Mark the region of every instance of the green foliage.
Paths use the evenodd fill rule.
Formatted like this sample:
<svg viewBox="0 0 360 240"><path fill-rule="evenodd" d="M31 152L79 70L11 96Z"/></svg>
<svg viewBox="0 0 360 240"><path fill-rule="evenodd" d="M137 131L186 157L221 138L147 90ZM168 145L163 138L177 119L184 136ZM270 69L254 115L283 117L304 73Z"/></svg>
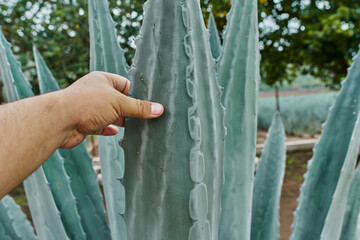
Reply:
<svg viewBox="0 0 360 240"><path fill-rule="evenodd" d="M279 2L275 1L261 0L259 12L261 18L260 32L261 40L263 47L261 53L264 56L261 63L261 71L264 82L271 84L288 80L293 80L299 68L302 73L309 73L319 78L331 86L338 86L340 82L345 76L352 58L358 49L360 41L360 32L359 19L360 3L351 0L341 1L285 1Z"/></svg>
<svg viewBox="0 0 360 240"><path fill-rule="evenodd" d="M335 191L349 146L354 128L360 109L360 97L358 93L360 90L360 85L358 80L360 77L360 57L356 57L339 94L326 122L320 139L315 148L314 155L309 166L308 171L305 178L305 182L301 189L301 194L299 200L299 204L295 214L295 218L293 226L292 240L301 239L319 239L332 201L332 197Z"/></svg>
<svg viewBox="0 0 360 240"><path fill-rule="evenodd" d="M290 134L297 134L301 135L306 132L314 135L321 132L322 126L328 116L329 108L332 106L336 96L336 92L332 92L328 93L314 94L309 95L291 96L279 97L280 109L286 132ZM269 129L271 116L276 112L275 98L260 98L259 103L258 126L262 129Z"/></svg>
<svg viewBox="0 0 360 240"><path fill-rule="evenodd" d="M276 112L273 118L271 126L268 132L267 139L265 143L265 147L262 152L258 167L257 168L254 183L251 225L251 240L272 240L279 239L279 213L281 189L284 177L286 156L285 135L284 127L282 123L280 114Z"/></svg>

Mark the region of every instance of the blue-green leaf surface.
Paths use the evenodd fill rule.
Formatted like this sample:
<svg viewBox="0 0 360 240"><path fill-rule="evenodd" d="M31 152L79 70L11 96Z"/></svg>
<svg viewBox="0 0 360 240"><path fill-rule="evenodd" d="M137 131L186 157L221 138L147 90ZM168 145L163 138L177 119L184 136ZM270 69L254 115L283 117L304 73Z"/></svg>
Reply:
<svg viewBox="0 0 360 240"><path fill-rule="evenodd" d="M84 142L72 149L59 149L58 151L64 159L64 164L66 172L71 179L70 185L73 193L77 201L77 208L79 213L82 226L87 235L87 239L101 239L105 236L109 238L109 233L107 225L106 214L104 209L103 202L98 183L96 174L92 166L92 160L88 153ZM60 89L57 82L38 51L35 46L33 48L37 70L37 74L41 93L46 93L51 91L55 91Z"/></svg>
<svg viewBox="0 0 360 240"><path fill-rule="evenodd" d="M67 174L64 167L64 159L60 155L58 151L54 152L42 166L45 173L46 178L48 182L57 207L61 214L61 218L66 232L70 239L86 239L85 233L82 227L80 217L77 208L76 200L72 192L70 185L71 180Z"/></svg>
<svg viewBox="0 0 360 240"><path fill-rule="evenodd" d="M6 235L11 236L11 239L16 240L26 239L27 240L35 240L36 238L35 233L34 235L34 230L30 223L27 219L25 214L21 210L20 208L14 201L11 196L6 196L0 200L0 223L3 227L6 232ZM2 234L2 230L0 228L0 239L4 239Z"/></svg>
<svg viewBox="0 0 360 240"><path fill-rule="evenodd" d="M284 127L281 118L280 113L276 112L273 118L271 126L268 132L264 150L262 152L258 167L257 168L254 183L251 232L251 240L274 240L279 239L279 214L281 190L285 169L286 156L285 133Z"/></svg>
<svg viewBox="0 0 360 240"><path fill-rule="evenodd" d="M357 114L358 116L351 138L346 156L335 192L332 201L328 214L326 218L325 223L323 230L321 234L321 240L336 239L340 239L341 231L342 227L350 188L353 177L355 172L355 168L358 156L359 151L360 139L360 114Z"/></svg>
<svg viewBox="0 0 360 240"><path fill-rule="evenodd" d="M2 240L12 240L10 236L9 236L5 230L5 229L1 222L0 223L0 236Z"/></svg>
<svg viewBox="0 0 360 240"><path fill-rule="evenodd" d="M349 192L347 204L345 211L345 214L343 222L341 235L340 239L342 240L346 240L359 239L360 235L356 235L359 233L360 223L360 187L360 168L358 167L355 174L354 178L353 178Z"/></svg>
<svg viewBox="0 0 360 240"><path fill-rule="evenodd" d="M231 10L227 17L228 21L224 38L222 54L219 61L219 68L218 77L220 85L225 88L222 97L223 103L226 108L225 123L228 134L225 143L225 157L224 161L225 179L221 202L222 206L222 211L220 225L219 239L234 240L238 239L245 240L250 239L252 200L254 172L254 163L256 148L257 116L257 102L259 77L259 63L260 59L258 39L257 0L243 0L241 1L233 1Z"/></svg>
<svg viewBox="0 0 360 240"><path fill-rule="evenodd" d="M214 17L212 13L210 13L208 23L208 28L210 36L210 43L212 55L214 59L218 59L220 57L222 49L221 42Z"/></svg>
<svg viewBox="0 0 360 240"><path fill-rule="evenodd" d="M47 161L43 164L43 168L47 179L50 184L50 188L54 197L55 202L57 207L61 213L61 218L67 234L70 239L86 239L85 233L81 224L81 219L78 212L76 200L71 188L70 183L70 179L65 170L64 164L64 160L61 156L57 150L53 155L51 155ZM35 60L37 68L38 79L40 84L40 89L43 91L47 89L56 87L56 81L50 81L44 86L45 77L47 74L49 78L53 77L49 70L45 65L41 57L34 46L33 47Z"/></svg>
<svg viewBox="0 0 360 240"><path fill-rule="evenodd" d="M119 128L119 132L116 136L108 137L99 136L99 149L101 169L102 173L105 197L111 232L111 236L113 240L126 238L126 230L125 223L122 216L125 210L125 193L124 188L121 182L124 172L124 154L118 143L122 139L124 131L123 128ZM89 14L90 40L90 70L104 71L114 73L129 78L127 67L124 56L124 52L119 45L115 31L115 23L111 17L108 6L107 1L88 0Z"/></svg>
<svg viewBox="0 0 360 240"><path fill-rule="evenodd" d="M45 240L68 239L61 221L60 215L49 187L42 167L37 170L24 181L24 185L26 194L37 235L40 240ZM13 82L15 83L17 95L21 98L31 97L33 94L29 83L25 79L22 73L20 65L13 56L11 50L10 45L6 40L2 32L0 30L0 58L4 59L4 55L7 60L10 68L10 74L6 75L2 75L3 81L8 81L9 85L14 87ZM6 79L5 76L11 77ZM6 71L9 71L8 67Z"/></svg>
<svg viewBox="0 0 360 240"><path fill-rule="evenodd" d="M299 205L296 211L291 240L318 240L321 234L339 178L342 167L347 154L351 138L360 108L359 102L360 100L360 59L358 56L354 58L354 62L348 73L346 80L343 84L341 90L331 111L315 149L313 157L308 167L308 171L305 176L305 182L301 188L301 192L299 200Z"/></svg>
<svg viewBox="0 0 360 240"><path fill-rule="evenodd" d="M220 102L221 92L215 77L215 63L211 55L209 40L202 15L199 0L148 0L144 6L145 17L139 36L136 40L136 53L132 68L130 93L133 97L162 103L166 111L159 119L127 119L124 139L122 143L126 157L124 181L126 192L126 206L125 217L129 240L148 239L169 239L173 240L218 239L218 227L220 215L220 199L223 182L223 161L225 130L223 120L224 110Z"/></svg>

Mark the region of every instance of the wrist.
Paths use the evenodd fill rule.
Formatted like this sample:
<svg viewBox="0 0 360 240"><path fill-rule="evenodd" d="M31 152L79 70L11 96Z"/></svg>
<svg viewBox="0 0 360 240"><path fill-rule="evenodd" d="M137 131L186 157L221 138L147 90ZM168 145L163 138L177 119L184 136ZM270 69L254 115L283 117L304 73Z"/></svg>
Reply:
<svg viewBox="0 0 360 240"><path fill-rule="evenodd" d="M77 113L73 109L76 105L76 101L74 101L73 97L64 90L60 90L52 93L48 93L50 100L48 101L52 103L52 108L53 112L52 113L57 119L55 122L56 125L58 125L57 132L58 136L60 136L59 141L59 147L63 147L64 144L73 136L76 129L77 122L74 113Z"/></svg>

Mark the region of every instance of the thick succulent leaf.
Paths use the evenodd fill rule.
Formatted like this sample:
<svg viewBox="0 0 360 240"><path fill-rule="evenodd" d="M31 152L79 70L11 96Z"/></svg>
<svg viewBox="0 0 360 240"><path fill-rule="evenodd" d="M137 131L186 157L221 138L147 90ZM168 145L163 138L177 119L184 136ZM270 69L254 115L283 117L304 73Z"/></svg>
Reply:
<svg viewBox="0 0 360 240"><path fill-rule="evenodd" d="M322 134L315 148L313 157L308 167L308 171L305 176L305 182L301 188L301 192L299 200L299 205L295 213L295 218L293 226L292 240L313 239L319 239L330 207L335 190L339 180L341 170L348 151L351 138L360 108L359 102L360 100L360 59L357 55L351 68L333 107L330 112L328 119L323 129Z"/></svg>
<svg viewBox="0 0 360 240"><path fill-rule="evenodd" d="M251 229L251 240L272 240L279 239L279 214L281 190L285 169L286 156L285 133L284 127L281 118L280 113L276 112L273 118L271 126L269 130L263 151L257 168L254 182Z"/></svg>
<svg viewBox="0 0 360 240"><path fill-rule="evenodd" d="M61 218L68 236L72 239L85 239L85 233L83 229L77 207L76 201L70 185L70 179L65 170L64 164L64 160L57 150L43 165L43 167L47 180L49 181L51 190L56 204L61 214ZM58 86L51 73L45 64L42 58L34 46L33 48L40 88L42 92L51 90L58 90ZM54 81L46 81L46 78L52 78Z"/></svg>
<svg viewBox="0 0 360 240"><path fill-rule="evenodd" d="M340 238L346 207L347 201L352 180L355 172L355 168L359 151L360 139L360 114L357 114L358 116L351 138L345 160L342 168L337 186L332 201L328 214L326 218L324 227L321 236L322 240L334 239L338 239Z"/></svg>
<svg viewBox="0 0 360 240"><path fill-rule="evenodd" d="M36 66L37 76L39 84L40 92L42 94L49 92L60 90L60 88L57 82L52 73L48 67L45 62L35 45L33 45L33 53L35 61Z"/></svg>
<svg viewBox="0 0 360 240"><path fill-rule="evenodd" d="M117 74L129 78L128 68L124 57L124 52L121 48L118 42L116 33L115 28L116 24L111 17L109 10L108 4L107 0L89 0L88 3L89 14L90 48L90 67L91 71L97 70L100 71L105 71Z"/></svg>
<svg viewBox="0 0 360 240"><path fill-rule="evenodd" d="M125 153L125 170L124 183L126 191L126 206L125 217L129 239L171 239L175 240L192 239L218 239L218 228L220 212L220 195L223 182L223 156L225 132L223 120L224 110L220 102L221 92L215 78L214 61L212 57L207 33L202 16L199 1L189 0L149 0L144 6L145 17L139 36L136 41L137 49L131 73L131 81L130 94L137 98L163 103L166 111L159 119L127 119L124 139L122 143Z"/></svg>
<svg viewBox="0 0 360 240"><path fill-rule="evenodd" d="M219 61L219 70L218 77L220 85L224 87L224 92L222 97L223 103L226 108L225 125L226 125L228 134L225 143L225 157L224 161L225 177L225 182L222 194L222 212L220 226L219 239L226 239L228 240L239 239L245 240L250 239L251 217L254 171L254 162L256 150L257 110L257 102L259 78L259 64L260 58L258 41L257 12L257 0L245 0L243 1L234 1L227 18L228 22L224 36L223 51Z"/></svg>
<svg viewBox="0 0 360 240"><path fill-rule="evenodd" d="M0 67L1 71L0 72L2 80L3 78L4 87L5 89L7 102L10 102L15 101L19 98L15 87L15 83L13 78L12 75L11 69L8 62L6 52L5 46L3 46L5 42L6 41L2 32L0 31L0 41L1 47L0 52L1 50L0 59Z"/></svg>
<svg viewBox="0 0 360 240"><path fill-rule="evenodd" d="M25 214L21 210L20 208L14 201L10 196L6 196L0 200L0 223L3 227L6 232L6 235L11 236L11 239L16 240L26 239L27 240L35 240L36 238L35 233L34 235L34 230L30 223L27 219ZM4 239L2 234L0 229L0 239Z"/></svg>
<svg viewBox="0 0 360 240"><path fill-rule="evenodd" d="M92 160L86 149L85 143L82 143L74 149L59 149L58 151L64 159L64 167L71 180L70 183L71 189L77 201L77 208L79 213L82 226L87 235L87 239L104 239L105 237L110 238L110 236L107 224L106 215L103 204L103 200L101 195L99 186L97 180L97 176L92 166ZM40 54L34 45L33 49L35 58L40 90L42 94L60 89L56 80Z"/></svg>
<svg viewBox="0 0 360 240"><path fill-rule="evenodd" d="M121 240L126 239L126 227L124 219L122 217L125 211L125 190L123 185L121 181L124 175L124 162L123 151L119 145L120 136L116 137L118 138L113 138L113 141L109 141L104 139L99 140L99 152L101 159L101 168L103 184L104 184L105 196L107 206L112 206L111 208L114 212L109 213L110 209L108 208L109 221L110 223L112 239L117 239Z"/></svg>
<svg viewBox="0 0 360 240"><path fill-rule="evenodd" d="M4 82L5 90L8 103L16 100L32 96L34 95L32 92L30 84L26 81L21 70L21 66L19 62L15 58L12 53L10 44L8 43L3 34L0 30L0 36L1 50L0 48L1 54L1 75Z"/></svg>
<svg viewBox="0 0 360 240"><path fill-rule="evenodd" d="M66 232L70 239L86 239L85 233L82 227L80 217L77 208L76 200L72 192L70 184L71 180L67 174L64 167L64 159L60 155L57 150L42 166L44 171L57 207L61 214L61 218Z"/></svg>
<svg viewBox="0 0 360 240"><path fill-rule="evenodd" d="M214 17L212 13L210 13L208 23L208 28L210 35L210 43L212 55L214 59L218 59L220 57L222 49L221 42Z"/></svg>
<svg viewBox="0 0 360 240"><path fill-rule="evenodd" d="M124 153L117 143L122 139L124 131L123 128L119 128L119 132L116 136L108 137L99 136L99 148L101 169L103 178L103 182L106 204L107 207L112 239L126 239L125 223L122 216L125 208L125 193L124 188L121 182L124 172ZM115 24L110 15L107 1L88 0L89 14L90 38L90 67L91 71L97 70L109 72L121 75L125 77L129 78L123 50L120 48L115 31Z"/></svg>
<svg viewBox="0 0 360 240"><path fill-rule="evenodd" d="M353 178L349 192L347 204L345 211L345 214L343 222L341 235L340 239L345 240L360 239L360 235L357 236L356 234L360 233L358 229L360 226L359 215L360 217L360 168L357 168L354 178Z"/></svg>
<svg viewBox="0 0 360 240"><path fill-rule="evenodd" d="M12 240L11 238L5 230L5 229L1 222L0 223L0 236L2 240Z"/></svg>
<svg viewBox="0 0 360 240"><path fill-rule="evenodd" d="M59 212L57 208L46 179L42 167L41 167L24 181L24 185L26 194L37 235L40 240L64 239L68 239L63 225L62 224ZM2 32L0 30L0 58L4 58L4 55L8 62L8 67L10 67L10 78L3 78L3 82L8 81L9 85L7 86L15 86L11 82L15 82L17 95L21 98L31 97L33 94L30 86L22 74L20 65L13 56L11 51L10 44L6 41Z"/></svg>

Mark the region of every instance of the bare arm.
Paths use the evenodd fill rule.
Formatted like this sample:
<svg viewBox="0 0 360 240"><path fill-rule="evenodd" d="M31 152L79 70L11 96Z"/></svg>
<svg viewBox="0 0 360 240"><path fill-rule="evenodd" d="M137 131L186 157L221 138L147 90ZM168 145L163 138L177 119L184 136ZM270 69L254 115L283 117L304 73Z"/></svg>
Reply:
<svg viewBox="0 0 360 240"><path fill-rule="evenodd" d="M0 106L0 199L39 167L58 148L72 148L81 143L88 134L109 135L117 134L117 129L108 124L113 124L124 127L124 117L151 118L159 117L163 112L163 105L142 101L127 97L129 89L129 81L117 75L99 72L94 72L85 76L66 89L56 92L34 97Z"/></svg>

